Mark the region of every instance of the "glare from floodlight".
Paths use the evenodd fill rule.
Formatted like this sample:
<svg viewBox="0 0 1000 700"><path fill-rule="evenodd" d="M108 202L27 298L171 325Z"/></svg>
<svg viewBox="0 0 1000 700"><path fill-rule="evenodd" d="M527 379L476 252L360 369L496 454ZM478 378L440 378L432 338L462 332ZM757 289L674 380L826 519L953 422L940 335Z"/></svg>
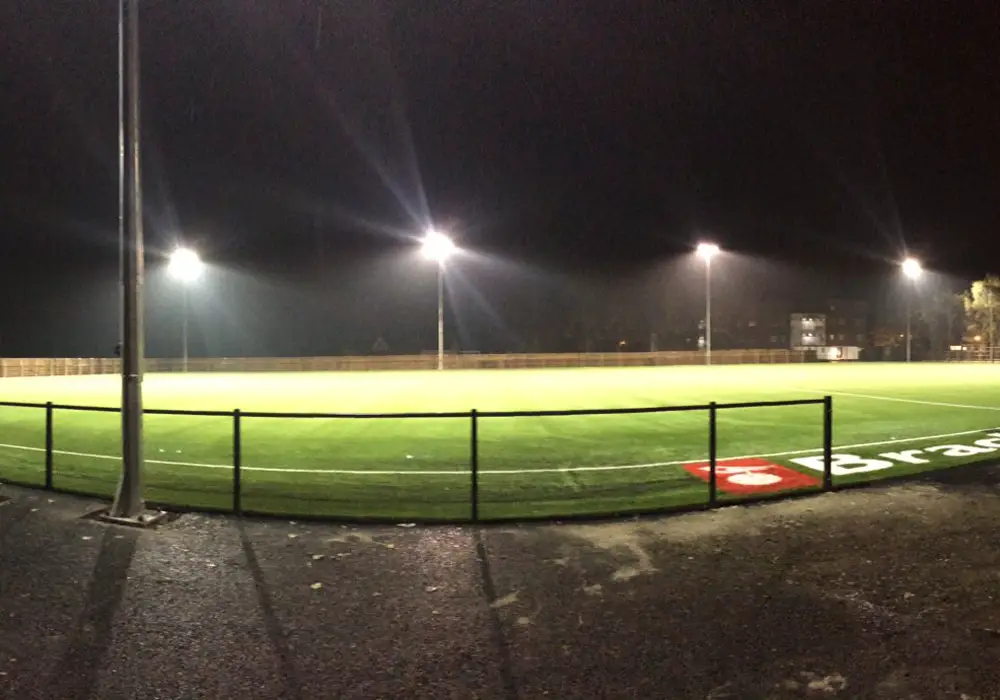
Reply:
<svg viewBox="0 0 1000 700"><path fill-rule="evenodd" d="M426 234L422 241L422 249L423 253L426 258L442 264L455 252L456 247L453 241L447 236L435 230L429 230Z"/></svg>
<svg viewBox="0 0 1000 700"><path fill-rule="evenodd" d="M696 253L702 258L707 261L711 261L711 259L721 252L718 245L711 243L701 243L697 246Z"/></svg>
<svg viewBox="0 0 1000 700"><path fill-rule="evenodd" d="M923 271L922 267L919 261L914 258L907 258L902 264L902 270L907 277L911 279L916 279L920 277Z"/></svg>
<svg viewBox="0 0 1000 700"><path fill-rule="evenodd" d="M168 270L171 276L185 283L189 283L198 279L202 272L204 266L200 258L196 252L187 248L179 248L171 254L168 267Z"/></svg>

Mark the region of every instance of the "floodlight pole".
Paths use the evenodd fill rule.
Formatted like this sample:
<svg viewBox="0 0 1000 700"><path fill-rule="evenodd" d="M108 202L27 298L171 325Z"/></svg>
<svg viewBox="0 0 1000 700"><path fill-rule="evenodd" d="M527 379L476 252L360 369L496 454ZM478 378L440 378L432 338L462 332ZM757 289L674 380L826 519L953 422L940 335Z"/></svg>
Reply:
<svg viewBox="0 0 1000 700"><path fill-rule="evenodd" d="M705 333L706 365L711 365L711 339L712 333L711 310L711 256L705 257L706 269L706 312Z"/></svg>
<svg viewBox="0 0 1000 700"><path fill-rule="evenodd" d="M993 288L987 284L986 289L986 308L989 309L990 315L990 332L989 336L990 340L990 362L993 362L993 354L997 343L996 340L996 331L993 322Z"/></svg>
<svg viewBox="0 0 1000 700"><path fill-rule="evenodd" d="M913 281L911 278L911 288L906 295L906 362L911 363L912 340L911 327L911 297L913 293Z"/></svg>
<svg viewBox="0 0 1000 700"><path fill-rule="evenodd" d="M185 374L188 370L189 351L188 332L188 291L187 284L185 281L182 285L182 342L183 348L182 353L182 368Z"/></svg>
<svg viewBox="0 0 1000 700"><path fill-rule="evenodd" d="M141 481L142 467L142 419L143 315L142 300L143 258L142 199L140 159L139 30L139 0L119 0L119 187L120 269L122 289L121 323L122 425L122 475L109 515L122 518L136 518L143 510Z"/></svg>
<svg viewBox="0 0 1000 700"><path fill-rule="evenodd" d="M444 370L444 269L445 263L443 259L438 261L438 268L437 291L438 300L437 339L438 350L437 365L438 370Z"/></svg>

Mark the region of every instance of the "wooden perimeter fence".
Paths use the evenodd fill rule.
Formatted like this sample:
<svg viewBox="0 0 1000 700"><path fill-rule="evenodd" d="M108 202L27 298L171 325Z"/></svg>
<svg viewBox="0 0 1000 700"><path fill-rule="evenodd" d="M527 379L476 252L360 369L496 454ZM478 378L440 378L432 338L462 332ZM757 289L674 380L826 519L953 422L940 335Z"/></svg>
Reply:
<svg viewBox="0 0 1000 700"><path fill-rule="evenodd" d="M705 363L705 353L696 351L664 351L644 353L489 354L450 354L445 357L445 369L498 369L696 365ZM269 357L191 358L187 370L194 372L269 372L431 370L436 368L437 359L434 354L402 356L310 357L288 358ZM121 371L117 358L0 358L0 377L65 376L107 374L116 374ZM761 349L712 351L712 364L776 364L799 363L814 360L816 355L807 351ZM144 371L154 373L184 371L182 360L173 358L147 358Z"/></svg>

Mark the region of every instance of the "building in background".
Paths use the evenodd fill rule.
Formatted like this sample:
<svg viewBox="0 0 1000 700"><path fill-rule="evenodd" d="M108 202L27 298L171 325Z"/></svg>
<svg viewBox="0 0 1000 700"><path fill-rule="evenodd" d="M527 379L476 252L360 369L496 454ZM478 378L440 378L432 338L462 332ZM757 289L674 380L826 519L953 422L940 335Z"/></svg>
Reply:
<svg viewBox="0 0 1000 700"><path fill-rule="evenodd" d="M827 346L827 319L825 314L811 313L793 313L790 317L789 347L796 350L820 348Z"/></svg>
<svg viewBox="0 0 1000 700"><path fill-rule="evenodd" d="M868 302L842 299L831 299L825 304L826 331L828 344L832 346L854 346L864 348L869 346Z"/></svg>

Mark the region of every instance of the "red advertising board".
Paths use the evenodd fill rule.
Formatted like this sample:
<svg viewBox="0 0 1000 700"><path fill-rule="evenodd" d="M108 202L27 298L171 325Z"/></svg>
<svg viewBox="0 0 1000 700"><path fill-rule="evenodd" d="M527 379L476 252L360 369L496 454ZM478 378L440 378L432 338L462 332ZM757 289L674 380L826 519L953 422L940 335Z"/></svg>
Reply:
<svg viewBox="0 0 1000 700"><path fill-rule="evenodd" d="M718 460L716 468L718 490L728 493L740 494L763 493L818 486L820 482L813 477L784 466L778 465L761 458ZM711 479L709 463L693 463L683 467L689 473L707 482Z"/></svg>

